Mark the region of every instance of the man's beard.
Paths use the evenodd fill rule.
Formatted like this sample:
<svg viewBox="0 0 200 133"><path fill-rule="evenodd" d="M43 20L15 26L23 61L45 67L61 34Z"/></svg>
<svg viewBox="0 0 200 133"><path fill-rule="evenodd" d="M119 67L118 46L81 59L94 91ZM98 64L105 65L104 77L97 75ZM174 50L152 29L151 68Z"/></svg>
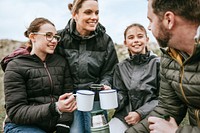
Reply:
<svg viewBox="0 0 200 133"><path fill-rule="evenodd" d="M170 38L171 40L171 35L168 30L169 29L164 29L162 25L161 24L159 28L160 30L158 34L158 38L157 36L156 39L160 47L164 47L162 48L168 47L169 43Z"/></svg>

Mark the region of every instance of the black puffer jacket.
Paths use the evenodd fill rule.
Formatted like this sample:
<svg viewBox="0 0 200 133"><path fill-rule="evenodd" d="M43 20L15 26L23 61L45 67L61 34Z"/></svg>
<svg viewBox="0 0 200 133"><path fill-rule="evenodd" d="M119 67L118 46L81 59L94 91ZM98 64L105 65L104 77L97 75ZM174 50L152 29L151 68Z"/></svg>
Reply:
<svg viewBox="0 0 200 133"><path fill-rule="evenodd" d="M159 59L156 55L149 51L145 54L138 54L126 59L118 64L115 69L113 80L113 86L118 90L119 106L116 111L114 115L114 116L118 118L122 121L126 123L124 119L124 117L128 115L129 112L134 111L138 112L140 115L142 119L157 105L158 101L157 99L159 90L159 65L160 67Z"/></svg>
<svg viewBox="0 0 200 133"><path fill-rule="evenodd" d="M5 97L6 110L8 117L7 122L12 122L16 124L28 124L35 125L39 127L47 132L52 132L55 130L55 126L59 117L59 116L55 109L55 103L58 99L59 96L65 92L72 92L73 87L72 84L72 80L69 71L68 65L64 58L58 55L48 55L44 63L35 55L22 55L16 57L9 62L6 68L5 73L4 79ZM73 119L72 113L65 113L66 119L70 124Z"/></svg>
<svg viewBox="0 0 200 133"><path fill-rule="evenodd" d="M90 36L86 37L81 37L75 29L75 23L72 18L66 27L66 28L61 31L57 32L62 38L61 42L58 44L57 48L57 52L67 59L70 65L70 68L74 82L74 85L75 89L88 89L89 85L92 84L105 84L111 86L112 82L112 77L114 65L118 63L118 59L117 56L112 39L105 33L105 29L102 25L98 24L97 28Z"/></svg>

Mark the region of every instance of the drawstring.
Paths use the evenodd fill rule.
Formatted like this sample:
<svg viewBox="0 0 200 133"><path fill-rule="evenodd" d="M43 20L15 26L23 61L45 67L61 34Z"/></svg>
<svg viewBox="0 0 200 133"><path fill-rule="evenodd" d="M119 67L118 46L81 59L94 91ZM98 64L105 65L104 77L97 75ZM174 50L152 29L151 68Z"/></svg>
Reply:
<svg viewBox="0 0 200 133"><path fill-rule="evenodd" d="M200 25L197 30L197 33L194 38L197 43L200 41Z"/></svg>
<svg viewBox="0 0 200 133"><path fill-rule="evenodd" d="M197 124L199 128L200 127L200 123L199 112L200 110L195 109L197 110L195 110L195 115L197 120Z"/></svg>

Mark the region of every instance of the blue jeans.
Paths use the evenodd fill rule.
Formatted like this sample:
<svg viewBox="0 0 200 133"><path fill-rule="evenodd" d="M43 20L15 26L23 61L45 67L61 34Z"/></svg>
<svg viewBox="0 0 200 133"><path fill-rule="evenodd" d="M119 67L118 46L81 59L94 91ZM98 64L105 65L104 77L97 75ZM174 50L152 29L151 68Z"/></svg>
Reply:
<svg viewBox="0 0 200 133"><path fill-rule="evenodd" d="M74 117L73 124L72 124L70 129L70 133L91 133L91 112L85 112L76 110L75 112L74 110ZM100 102L98 101L94 101L94 103L92 111L94 111L101 110L100 106ZM107 112L105 109L103 112L107 120Z"/></svg>
<svg viewBox="0 0 200 133"><path fill-rule="evenodd" d="M5 127L4 128L4 133L46 133L46 132L35 126L23 125L19 125L12 123L6 123Z"/></svg>
<svg viewBox="0 0 200 133"><path fill-rule="evenodd" d="M90 129L91 127L91 113L89 112L85 112L76 110L75 112L74 110L74 120L72 125L70 129L70 133L91 133Z"/></svg>

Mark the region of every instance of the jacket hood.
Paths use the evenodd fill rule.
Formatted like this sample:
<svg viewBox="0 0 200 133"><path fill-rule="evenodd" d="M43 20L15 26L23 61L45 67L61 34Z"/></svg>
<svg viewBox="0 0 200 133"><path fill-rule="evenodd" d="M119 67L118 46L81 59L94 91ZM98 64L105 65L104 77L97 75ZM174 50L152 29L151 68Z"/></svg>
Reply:
<svg viewBox="0 0 200 133"><path fill-rule="evenodd" d="M29 55L31 50L31 47L21 47L17 49L14 51L14 52L9 55L8 55L2 59L1 64L2 69L5 73L5 70L7 66L7 65L11 60L20 55Z"/></svg>
<svg viewBox="0 0 200 133"><path fill-rule="evenodd" d="M147 51L146 54L141 54L131 55L129 59L130 60L134 63L137 64L142 64L147 62L153 58L157 57L158 56L151 51Z"/></svg>
<svg viewBox="0 0 200 133"><path fill-rule="evenodd" d="M67 32L69 32L71 36L77 40L83 40L92 38L97 35L103 35L106 31L105 27L99 23L98 24L95 31L90 34L92 35L85 37L80 36L76 29L76 21L75 23L74 19L70 19L68 22L67 26L66 26L64 31Z"/></svg>

